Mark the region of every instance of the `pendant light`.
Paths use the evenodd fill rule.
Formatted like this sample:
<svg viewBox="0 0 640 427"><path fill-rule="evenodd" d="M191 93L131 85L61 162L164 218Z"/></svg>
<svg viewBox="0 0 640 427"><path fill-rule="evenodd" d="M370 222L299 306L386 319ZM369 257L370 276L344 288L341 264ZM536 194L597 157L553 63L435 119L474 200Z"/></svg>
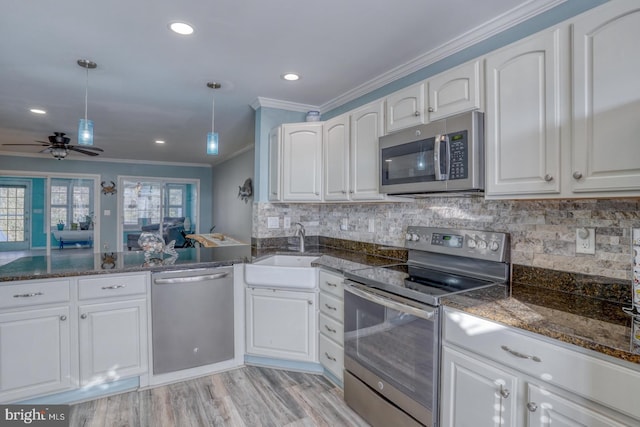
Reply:
<svg viewBox="0 0 640 427"><path fill-rule="evenodd" d="M215 105L215 97L212 97L212 119L211 132L208 133L207 138L207 155L218 155L218 150L219 146L218 141L218 133L214 132L214 127ZM216 82L208 82L206 86L212 89L217 89L221 88L221 84Z"/></svg>
<svg viewBox="0 0 640 427"><path fill-rule="evenodd" d="M95 62L85 59L81 59L77 61L78 65L86 69L85 101L85 110L84 119L79 119L78 134L78 144L87 146L89 145L93 145L93 121L87 119L88 91L89 70L98 67Z"/></svg>

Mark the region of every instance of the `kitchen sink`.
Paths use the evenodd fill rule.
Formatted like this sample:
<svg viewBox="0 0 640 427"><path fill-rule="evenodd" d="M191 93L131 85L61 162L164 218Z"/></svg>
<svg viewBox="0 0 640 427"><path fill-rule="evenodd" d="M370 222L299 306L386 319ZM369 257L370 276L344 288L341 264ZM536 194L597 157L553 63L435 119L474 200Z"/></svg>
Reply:
<svg viewBox="0 0 640 427"><path fill-rule="evenodd" d="M315 268L311 267L311 263L319 257L315 256L292 255L273 255L249 264L245 264L245 282L252 287L261 287L291 289L312 289L316 287L316 277L317 273Z"/></svg>

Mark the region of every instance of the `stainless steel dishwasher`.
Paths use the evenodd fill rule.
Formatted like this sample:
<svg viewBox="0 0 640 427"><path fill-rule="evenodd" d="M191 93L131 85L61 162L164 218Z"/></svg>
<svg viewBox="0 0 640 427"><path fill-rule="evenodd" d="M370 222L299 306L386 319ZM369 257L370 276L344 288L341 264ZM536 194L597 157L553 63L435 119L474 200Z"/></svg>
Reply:
<svg viewBox="0 0 640 427"><path fill-rule="evenodd" d="M211 269L200 269L153 273L152 278L151 300L152 308L153 374L167 373L228 360L234 358L234 312L233 267L222 267Z"/></svg>

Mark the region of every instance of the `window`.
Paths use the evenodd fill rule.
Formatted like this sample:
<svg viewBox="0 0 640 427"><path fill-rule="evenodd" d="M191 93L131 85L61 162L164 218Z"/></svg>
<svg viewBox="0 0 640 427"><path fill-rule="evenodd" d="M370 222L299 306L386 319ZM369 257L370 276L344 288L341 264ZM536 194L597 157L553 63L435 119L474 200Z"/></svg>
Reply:
<svg viewBox="0 0 640 427"><path fill-rule="evenodd" d="M25 191L26 187L22 186L0 186L0 241L5 242L20 242L25 240L24 218L25 216Z"/></svg>
<svg viewBox="0 0 640 427"><path fill-rule="evenodd" d="M66 228L71 228L71 224L88 223L87 219L92 216L92 210L93 188L91 184L85 181L79 180L53 179L51 186L51 209L50 213L51 227L53 229L60 223L64 223Z"/></svg>
<svg viewBox="0 0 640 427"><path fill-rule="evenodd" d="M180 217L184 216L185 206L185 186L183 185L178 186L174 184L168 186L168 194L167 215L165 216L176 217Z"/></svg>

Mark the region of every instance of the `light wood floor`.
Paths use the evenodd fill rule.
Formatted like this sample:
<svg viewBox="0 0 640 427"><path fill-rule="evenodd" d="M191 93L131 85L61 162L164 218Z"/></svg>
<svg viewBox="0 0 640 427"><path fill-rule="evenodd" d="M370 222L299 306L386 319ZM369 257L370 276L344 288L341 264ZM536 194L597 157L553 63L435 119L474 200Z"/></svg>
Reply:
<svg viewBox="0 0 640 427"><path fill-rule="evenodd" d="M244 367L236 370L138 392L131 392L71 406L70 427L152 427L257 426L296 427L326 426L331 427L369 425L345 405L341 390L322 376L258 367Z"/></svg>

